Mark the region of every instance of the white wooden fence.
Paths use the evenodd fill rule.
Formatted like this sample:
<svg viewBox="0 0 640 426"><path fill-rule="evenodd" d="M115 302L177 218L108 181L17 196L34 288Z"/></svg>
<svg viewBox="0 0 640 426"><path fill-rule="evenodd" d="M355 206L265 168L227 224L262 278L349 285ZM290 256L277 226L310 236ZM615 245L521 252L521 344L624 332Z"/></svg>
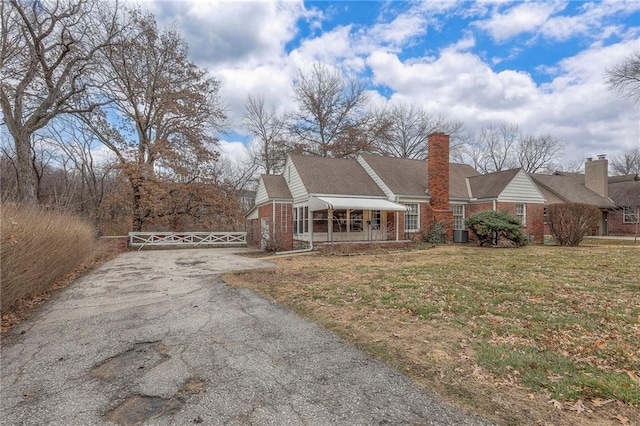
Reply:
<svg viewBox="0 0 640 426"><path fill-rule="evenodd" d="M205 245L228 246L239 246L246 245L246 232L129 232L129 247L138 247L139 250L146 246L194 246Z"/></svg>

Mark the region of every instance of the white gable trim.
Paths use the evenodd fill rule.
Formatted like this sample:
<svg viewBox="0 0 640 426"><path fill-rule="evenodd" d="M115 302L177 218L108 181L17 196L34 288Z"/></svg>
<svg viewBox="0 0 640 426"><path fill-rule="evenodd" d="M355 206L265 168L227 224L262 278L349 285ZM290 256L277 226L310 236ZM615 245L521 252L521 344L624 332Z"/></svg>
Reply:
<svg viewBox="0 0 640 426"><path fill-rule="evenodd" d="M535 203L545 204L545 198L531 178L522 168L518 172L498 196L497 201L502 202Z"/></svg>
<svg viewBox="0 0 640 426"><path fill-rule="evenodd" d="M364 158L360 155L358 155L357 160L360 165L379 187L385 194L390 200L396 198L396 196L377 173L374 170Z"/></svg>
<svg viewBox="0 0 640 426"><path fill-rule="evenodd" d="M293 198L294 202L299 202L299 201L308 197L308 191L305 186L290 156L288 156L283 173L285 180Z"/></svg>

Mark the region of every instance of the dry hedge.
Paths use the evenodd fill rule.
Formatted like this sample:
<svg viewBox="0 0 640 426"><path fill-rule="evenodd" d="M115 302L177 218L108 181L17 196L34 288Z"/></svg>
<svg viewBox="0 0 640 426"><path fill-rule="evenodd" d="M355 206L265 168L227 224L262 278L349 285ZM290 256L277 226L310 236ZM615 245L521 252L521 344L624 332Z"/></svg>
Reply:
<svg viewBox="0 0 640 426"><path fill-rule="evenodd" d="M12 306L19 300L33 294L47 290L58 280L73 271L93 253L96 241L96 235L93 225L69 213L54 211L47 211L37 208L9 204L1 206L0 237L1 309L4 311Z"/></svg>

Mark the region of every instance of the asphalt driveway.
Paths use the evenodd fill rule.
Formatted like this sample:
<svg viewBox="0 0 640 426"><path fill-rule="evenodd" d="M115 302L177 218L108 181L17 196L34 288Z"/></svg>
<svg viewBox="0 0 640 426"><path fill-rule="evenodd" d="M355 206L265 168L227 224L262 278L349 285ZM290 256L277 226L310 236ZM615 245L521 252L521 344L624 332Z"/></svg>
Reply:
<svg viewBox="0 0 640 426"><path fill-rule="evenodd" d="M354 349L329 332L248 290L229 287L218 278L221 273L233 270L267 267L269 262L233 255L243 249L197 249L127 252L80 279L48 302L38 313L9 332L1 343L1 425L142 425L322 425L329 424L366 425L380 424L481 425L483 420L465 414L414 387L406 377Z"/></svg>

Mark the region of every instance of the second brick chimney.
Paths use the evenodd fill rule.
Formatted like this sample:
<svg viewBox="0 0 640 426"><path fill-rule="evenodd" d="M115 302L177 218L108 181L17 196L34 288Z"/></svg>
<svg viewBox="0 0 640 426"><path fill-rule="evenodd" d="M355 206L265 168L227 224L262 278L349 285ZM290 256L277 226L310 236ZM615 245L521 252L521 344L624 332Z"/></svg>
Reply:
<svg viewBox="0 0 640 426"><path fill-rule="evenodd" d="M593 161L590 157L585 164L585 186L592 191L603 197L608 198L608 161L605 155L598 155L598 159Z"/></svg>

